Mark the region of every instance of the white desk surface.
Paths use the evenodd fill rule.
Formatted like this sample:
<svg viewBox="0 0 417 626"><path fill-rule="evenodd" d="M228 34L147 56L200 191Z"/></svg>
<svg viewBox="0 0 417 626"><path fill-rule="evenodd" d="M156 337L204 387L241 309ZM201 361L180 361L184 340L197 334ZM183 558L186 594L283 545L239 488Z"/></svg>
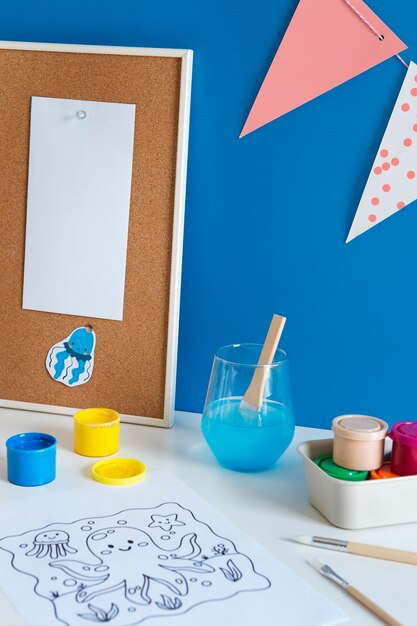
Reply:
<svg viewBox="0 0 417 626"><path fill-rule="evenodd" d="M368 595L406 626L417 625L417 611L415 607L415 595L417 587L417 570L415 566L393 563L304 546L290 542L288 538L299 535L322 535L406 549L417 550L417 523L358 531L347 531L331 526L307 501L302 462L295 448L301 441L330 437L329 431L298 427L292 445L275 467L264 472L248 474L229 471L219 466L206 445L200 431L200 416L194 414L178 413L175 426L169 430L153 427L122 424L119 455L140 458L150 470L165 468L182 480L285 563L318 590L342 607L351 618L347 625L376 626L382 623L340 589L312 569L307 563L307 559L317 558L330 564L341 575ZM30 505L39 493L48 492L52 494L89 483L92 460L73 453L72 419L67 417L13 410L0 409L0 531L1 527L1 509L14 499L25 497ZM13 434L32 430L50 433L58 438L57 479L52 483L43 487L21 489L7 482L5 439ZM0 623L5 626L23 626L22 621L0 590Z"/></svg>

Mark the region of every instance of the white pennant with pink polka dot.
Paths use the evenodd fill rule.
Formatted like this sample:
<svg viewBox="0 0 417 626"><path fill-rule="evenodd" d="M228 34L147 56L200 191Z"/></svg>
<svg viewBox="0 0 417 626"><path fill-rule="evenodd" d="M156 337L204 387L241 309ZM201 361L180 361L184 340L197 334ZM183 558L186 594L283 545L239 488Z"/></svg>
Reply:
<svg viewBox="0 0 417 626"><path fill-rule="evenodd" d="M417 197L417 65L411 62L383 138L366 185L346 241L350 241L414 201Z"/></svg>

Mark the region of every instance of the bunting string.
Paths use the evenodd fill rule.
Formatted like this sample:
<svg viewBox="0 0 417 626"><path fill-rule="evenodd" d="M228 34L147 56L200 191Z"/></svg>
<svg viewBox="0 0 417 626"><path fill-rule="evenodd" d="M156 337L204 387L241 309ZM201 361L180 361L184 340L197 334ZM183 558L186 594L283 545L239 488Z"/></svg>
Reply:
<svg viewBox="0 0 417 626"><path fill-rule="evenodd" d="M385 37L383 34L378 32L374 27L360 11L354 6L350 0L343 0L344 3L350 7L350 8L367 27L378 37L379 41L383 41ZM395 56L399 59L402 64L408 69L409 66L401 56L397 53Z"/></svg>

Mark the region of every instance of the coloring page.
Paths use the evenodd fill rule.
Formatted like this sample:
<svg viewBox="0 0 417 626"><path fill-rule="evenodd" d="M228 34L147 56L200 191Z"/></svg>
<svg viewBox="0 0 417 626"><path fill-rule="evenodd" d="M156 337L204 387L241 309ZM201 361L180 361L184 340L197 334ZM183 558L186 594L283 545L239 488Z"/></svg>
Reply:
<svg viewBox="0 0 417 626"><path fill-rule="evenodd" d="M44 509L48 523L42 526L31 524L31 513L27 510L24 522L19 524L19 532L0 538L0 584L29 625L84 626L103 623L113 626L133 626L151 621L150 626L165 624L166 617L176 618L171 626L188 624L184 618L189 615L201 625L212 624L216 616L219 623L251 625L257 613L263 626L276 624L276 608L278 602L287 615L285 624L332 624L343 616L340 611L310 588L229 523L217 518L218 514L169 474L159 472L150 476L143 484L120 490L94 484L81 490L74 490L65 494L65 505L61 508L58 495ZM250 595L251 612L236 612L236 598ZM90 515L70 518L66 512L69 506L74 511L91 511ZM308 612L310 618L316 614L329 620L302 621ZM298 606L295 600L302 593L304 606ZM163 492L177 498L161 501ZM103 506L117 511L102 515ZM24 606L17 601L22 592L25 597ZM50 522L52 510L56 508L55 521ZM119 508L122 501L129 502L128 508ZM15 502L18 509L23 502ZM31 598L37 599L31 607ZM224 621L230 611L231 618Z"/></svg>

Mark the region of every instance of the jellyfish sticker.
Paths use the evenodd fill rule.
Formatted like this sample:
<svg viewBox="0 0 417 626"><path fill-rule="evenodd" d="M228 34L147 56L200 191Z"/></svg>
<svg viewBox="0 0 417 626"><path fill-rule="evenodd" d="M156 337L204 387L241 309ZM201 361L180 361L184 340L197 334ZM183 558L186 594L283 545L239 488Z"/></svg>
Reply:
<svg viewBox="0 0 417 626"><path fill-rule="evenodd" d="M91 377L93 371L94 361L94 352L96 340L95 332L90 324L86 324L85 326L76 328L73 332L64 339L53 345L47 354L46 363L46 368L53 379L60 382L69 387L74 387L86 383Z"/></svg>

